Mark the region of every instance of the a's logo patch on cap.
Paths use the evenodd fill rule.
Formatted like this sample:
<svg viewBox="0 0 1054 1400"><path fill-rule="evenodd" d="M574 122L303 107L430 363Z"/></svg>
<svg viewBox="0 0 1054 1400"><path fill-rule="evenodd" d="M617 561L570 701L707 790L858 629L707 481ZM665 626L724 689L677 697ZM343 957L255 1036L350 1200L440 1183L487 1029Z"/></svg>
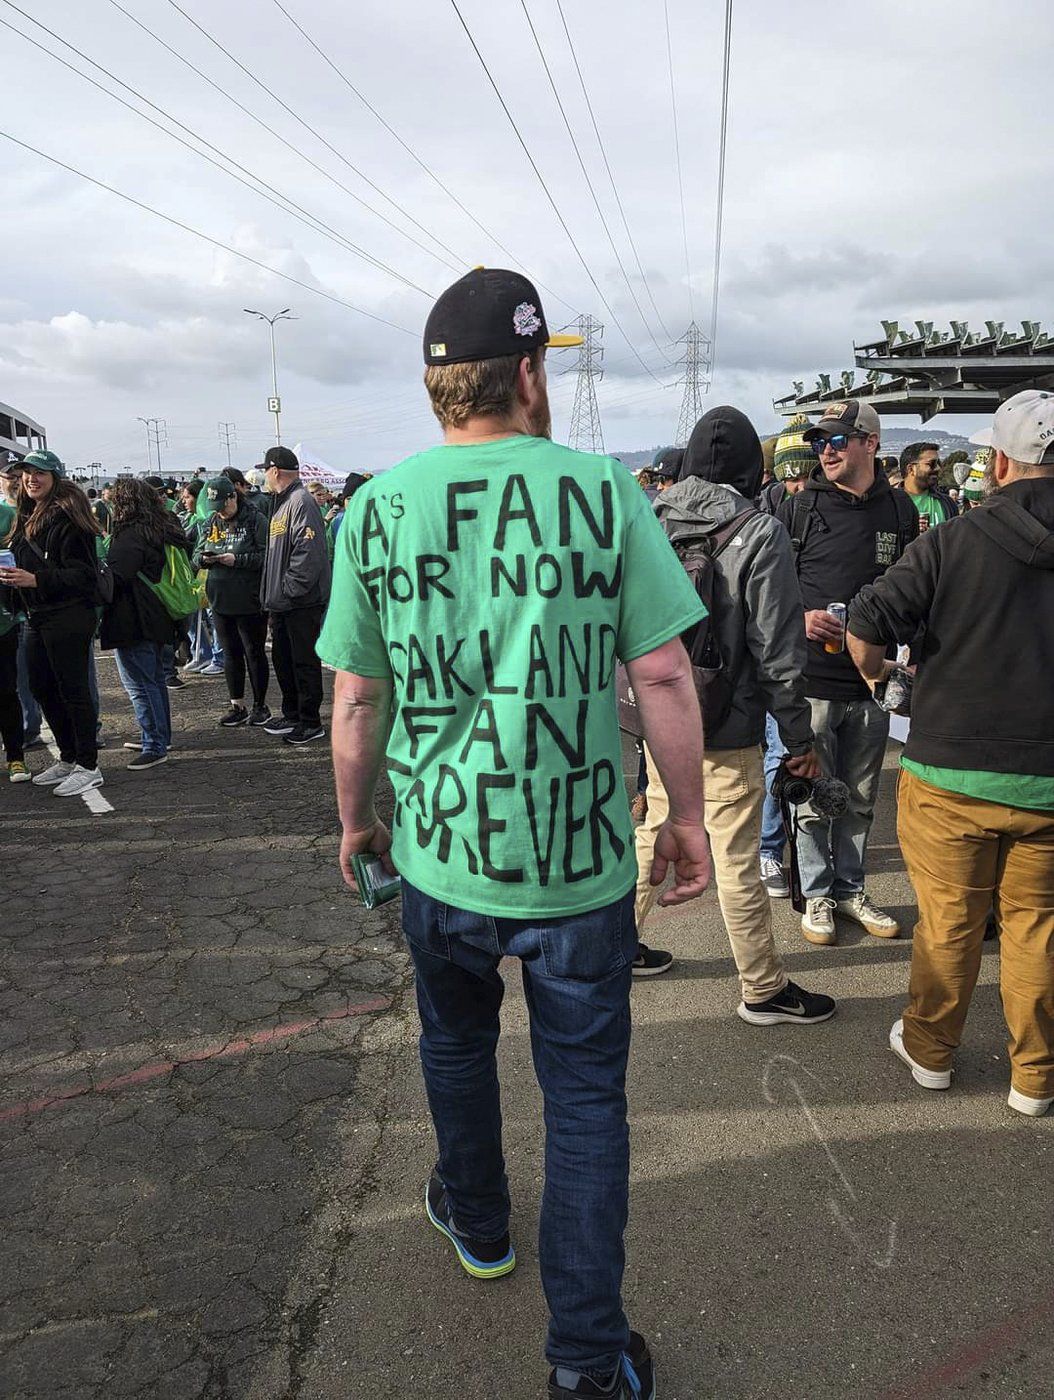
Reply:
<svg viewBox="0 0 1054 1400"><path fill-rule="evenodd" d="M535 306L527 302L523 302L516 307L513 313L513 327L517 334L523 336L529 336L534 334L541 328L542 322Z"/></svg>
<svg viewBox="0 0 1054 1400"><path fill-rule="evenodd" d="M446 344L443 342L432 342L430 345L430 354L434 357L445 357L447 352Z"/></svg>

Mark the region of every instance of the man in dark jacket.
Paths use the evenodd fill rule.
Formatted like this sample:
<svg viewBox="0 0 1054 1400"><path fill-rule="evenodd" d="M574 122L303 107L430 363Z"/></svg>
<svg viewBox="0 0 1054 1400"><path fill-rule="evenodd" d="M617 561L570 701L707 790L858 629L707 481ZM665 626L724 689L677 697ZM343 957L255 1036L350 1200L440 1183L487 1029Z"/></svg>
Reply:
<svg viewBox="0 0 1054 1400"><path fill-rule="evenodd" d="M706 829L710 839L720 905L740 978L742 997L737 1013L750 1024L811 1023L828 1019L836 1009L830 997L809 993L789 980L773 941L771 907L761 880L758 859L758 834L765 789L761 746L767 711L775 716L793 774L809 778L818 774L808 707L801 688L806 646L790 541L780 523L752 507L763 474L761 444L748 419L735 408L720 407L707 412L694 428L684 456L679 480L656 501L655 511L676 551L709 543L714 563L711 617L701 625L713 627L732 698L727 717L707 736L703 770ZM655 838L668 815L669 801L649 754L646 816L635 837L639 873L635 914L640 928L659 891L649 882Z"/></svg>
<svg viewBox="0 0 1054 1400"><path fill-rule="evenodd" d="M287 743L301 745L326 737L319 718L323 692L321 664L315 650L330 589L331 573L322 518L317 505L300 481L298 457L288 448L273 447L265 455L268 488L274 497L267 550L261 583L261 605L271 616L272 660L282 696L282 714L264 726L265 732L282 736Z"/></svg>
<svg viewBox="0 0 1054 1400"><path fill-rule="evenodd" d="M892 938L900 932L894 919L872 903L865 891L865 856L889 729L889 716L876 704L844 648L844 623L826 610L831 603L846 605L864 585L877 579L919 532L917 511L903 492L892 492L884 475L874 467L881 425L875 409L857 399L830 405L819 422L804 432L821 462L802 491L781 504L776 516L788 528L795 551L808 642L805 683L820 762L825 774L841 779L850 789L849 809L833 821L806 804L800 809L798 853L807 911L802 919L803 936L813 944L828 945L836 942L835 912L859 924L874 936Z"/></svg>
<svg viewBox="0 0 1054 1400"><path fill-rule="evenodd" d="M863 678L874 686L888 673L886 646L924 631L898 793L898 833L919 904L907 1010L890 1032L890 1044L922 1087L946 1090L980 965L985 919L993 900L1001 931L1000 982L1011 1060L1010 1107L1036 1117L1054 1104L1054 694L1049 670L1054 648L1054 394L1030 389L1007 400L996 413L991 431L993 496L971 512L925 534L895 567L852 601L848 645Z"/></svg>

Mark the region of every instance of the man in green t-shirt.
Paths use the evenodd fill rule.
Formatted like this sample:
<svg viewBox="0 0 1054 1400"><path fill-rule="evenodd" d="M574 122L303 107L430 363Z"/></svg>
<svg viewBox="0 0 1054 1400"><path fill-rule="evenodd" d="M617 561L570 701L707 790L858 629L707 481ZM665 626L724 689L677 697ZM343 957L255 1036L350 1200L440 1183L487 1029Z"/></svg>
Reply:
<svg viewBox="0 0 1054 1400"><path fill-rule="evenodd" d="M916 442L905 447L900 456L900 469L903 476L903 489L911 498L919 514L920 533L943 523L959 514L949 494L938 487L938 476L940 469L939 445L931 442Z"/></svg>
<svg viewBox="0 0 1054 1400"><path fill-rule="evenodd" d="M636 870L613 689L615 663L626 661L652 752L671 799L671 818L658 834L652 880L660 885L672 864L677 876L666 905L698 896L710 880L701 784L702 728L690 667L678 637L706 613L633 477L612 458L575 453L550 441L545 346L580 343L577 337L549 337L536 288L516 272L476 269L440 296L425 328L426 385L445 440L365 484L350 501L337 541L333 592L317 652L336 672L333 741L345 880L354 887L350 858L369 852L402 874L403 924L417 974L422 1063L440 1154L426 1193L427 1214L474 1277L494 1278L513 1269L495 1056L503 987L498 970L503 954L522 959L536 1069L546 1103L547 1170L540 1225L540 1265L551 1314L548 1348L551 1400L589 1393L577 1385L596 1382L622 1398L639 1376L645 1396L653 1393L652 1364L644 1340L629 1329L620 1301L629 1165L625 1094ZM392 835L375 815L374 791L385 754L396 797Z"/></svg>
<svg viewBox="0 0 1054 1400"><path fill-rule="evenodd" d="M1054 652L1054 393L1028 389L1007 400L996 412L990 432L973 440L990 442L992 494L981 506L916 540L893 567L853 599L848 618L848 648L862 676L873 687L885 680L894 664L885 659L888 645L923 635L898 792L898 833L921 913L914 935L908 1007L889 1033L891 1048L910 1066L915 1081L928 1089L947 1089L980 964L986 916L993 904L1001 932L1000 978L1003 1008L1010 1032L1011 1108L1027 1115L1042 1115L1054 1101L1054 903L1054 694L1049 661Z"/></svg>

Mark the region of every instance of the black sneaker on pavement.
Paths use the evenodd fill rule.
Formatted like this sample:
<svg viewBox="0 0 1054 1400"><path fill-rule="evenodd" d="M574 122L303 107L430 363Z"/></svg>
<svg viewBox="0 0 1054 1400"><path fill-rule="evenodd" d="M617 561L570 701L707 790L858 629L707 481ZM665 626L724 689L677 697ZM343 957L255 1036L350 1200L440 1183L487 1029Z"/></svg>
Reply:
<svg viewBox="0 0 1054 1400"><path fill-rule="evenodd" d="M516 1257L507 1232L496 1241L483 1241L461 1234L455 1227L445 1186L436 1172L432 1172L426 1188L425 1207L430 1222L453 1244L462 1267L474 1278L485 1280L501 1277L512 1272L516 1263Z"/></svg>
<svg viewBox="0 0 1054 1400"><path fill-rule="evenodd" d="M184 688L186 683L180 676L175 675L166 678L165 682L167 689L177 689Z"/></svg>
<svg viewBox="0 0 1054 1400"><path fill-rule="evenodd" d="M305 745L313 741L325 739L327 730L320 725L311 725L301 724L292 731L284 735L284 742L294 746Z"/></svg>
<svg viewBox="0 0 1054 1400"><path fill-rule="evenodd" d="M269 720L263 727L268 734L279 736L284 736L291 733L299 727L298 721L281 716L277 716Z"/></svg>
<svg viewBox="0 0 1054 1400"><path fill-rule="evenodd" d="M164 763L168 761L168 754L142 753L137 757L131 760L125 767L130 771L144 771Z"/></svg>
<svg viewBox="0 0 1054 1400"><path fill-rule="evenodd" d="M266 726L272 717L270 709L265 705L261 706L254 706L249 716L249 722L250 726L257 727Z"/></svg>
<svg viewBox="0 0 1054 1400"><path fill-rule="evenodd" d="M628 1351L624 1353L617 1372L604 1383L593 1380L567 1368L556 1366L549 1371L548 1400L572 1400L572 1396L584 1400L654 1400L656 1392L653 1361L646 1343L641 1335L631 1331Z"/></svg>
<svg viewBox="0 0 1054 1400"><path fill-rule="evenodd" d="M235 706L231 705L218 722L221 727L238 727L249 723L249 711L243 706Z"/></svg>
<svg viewBox="0 0 1054 1400"><path fill-rule="evenodd" d="M25 738L23 744L23 749L27 750L44 747L46 742L38 731L35 735Z"/></svg>
<svg viewBox="0 0 1054 1400"><path fill-rule="evenodd" d="M825 1021L834 1015L836 1008L835 1001L829 996L811 993L792 982L788 982L785 988L775 996L761 1003L751 1003L741 1002L737 1010L742 1020L753 1025L771 1025L781 1023L792 1023L813 1024Z"/></svg>
<svg viewBox="0 0 1054 1400"><path fill-rule="evenodd" d="M668 971L673 964L674 958L668 951L652 949L642 943L638 943L637 954L632 965L632 974L636 977L645 977L658 975Z"/></svg>

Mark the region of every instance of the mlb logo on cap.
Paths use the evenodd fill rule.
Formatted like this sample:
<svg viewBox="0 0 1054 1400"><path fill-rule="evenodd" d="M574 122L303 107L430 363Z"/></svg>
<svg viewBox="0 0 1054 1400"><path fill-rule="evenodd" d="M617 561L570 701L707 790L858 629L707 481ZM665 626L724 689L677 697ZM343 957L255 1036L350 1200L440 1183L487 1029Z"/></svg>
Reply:
<svg viewBox="0 0 1054 1400"><path fill-rule="evenodd" d="M424 334L424 359L426 365L454 364L528 354L542 346L558 348L582 345L583 337L572 334L549 334L537 291L527 278L516 272L500 269L475 268L442 293L429 315Z"/></svg>

